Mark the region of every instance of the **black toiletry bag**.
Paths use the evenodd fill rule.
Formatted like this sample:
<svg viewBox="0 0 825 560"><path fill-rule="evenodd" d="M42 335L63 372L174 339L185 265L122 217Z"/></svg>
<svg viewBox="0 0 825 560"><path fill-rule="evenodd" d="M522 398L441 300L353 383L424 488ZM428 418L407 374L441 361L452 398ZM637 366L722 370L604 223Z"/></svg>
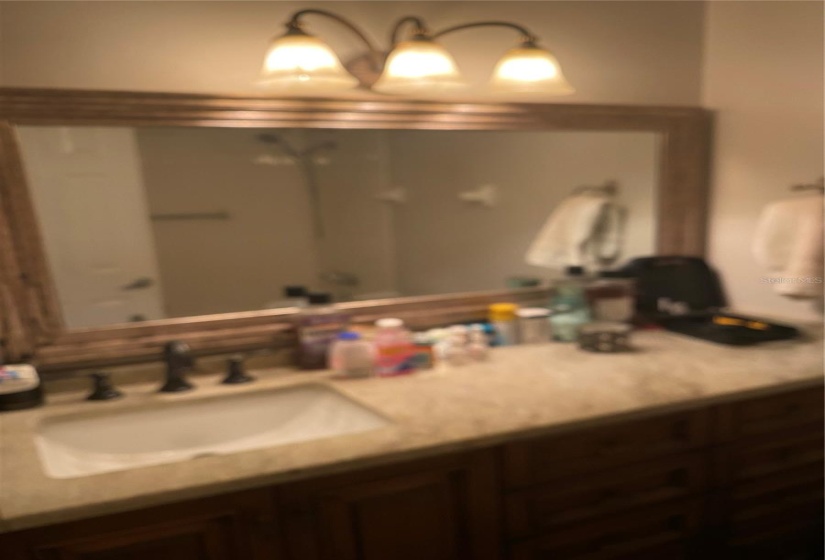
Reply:
<svg viewBox="0 0 825 560"><path fill-rule="evenodd" d="M703 259L696 257L672 256L653 256L633 259L621 268L604 274L611 277L634 278L636 285L636 322L643 324L655 324L672 331L723 344L743 346L769 341L793 338L799 335L798 330L790 326L721 311L727 304L720 277Z"/></svg>

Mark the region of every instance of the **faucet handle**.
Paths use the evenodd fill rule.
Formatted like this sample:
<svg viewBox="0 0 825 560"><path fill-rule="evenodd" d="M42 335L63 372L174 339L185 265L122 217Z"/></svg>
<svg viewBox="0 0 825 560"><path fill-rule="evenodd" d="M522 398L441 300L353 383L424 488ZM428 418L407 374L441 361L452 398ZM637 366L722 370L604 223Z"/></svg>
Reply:
<svg viewBox="0 0 825 560"><path fill-rule="evenodd" d="M185 367L189 368L194 367L194 360L191 354L191 348L185 341L174 340L167 343L164 347L163 356L168 365L175 367Z"/></svg>
<svg viewBox="0 0 825 560"><path fill-rule="evenodd" d="M222 380L221 384L238 384L247 383L256 379L245 372L243 356L236 355L231 357L227 361L227 376Z"/></svg>
<svg viewBox="0 0 825 560"><path fill-rule="evenodd" d="M88 395L86 400L94 401L109 400L116 399L122 397L122 393L115 388L112 384L108 373L102 372L95 372L90 375L93 381L93 389L92 393Z"/></svg>
<svg viewBox="0 0 825 560"><path fill-rule="evenodd" d="M191 390L195 387L186 380L184 375L187 369L192 369L194 366L194 362L189 345L182 341L173 340L167 343L164 347L163 356L166 363L166 378L164 384L158 391L165 393L173 393Z"/></svg>

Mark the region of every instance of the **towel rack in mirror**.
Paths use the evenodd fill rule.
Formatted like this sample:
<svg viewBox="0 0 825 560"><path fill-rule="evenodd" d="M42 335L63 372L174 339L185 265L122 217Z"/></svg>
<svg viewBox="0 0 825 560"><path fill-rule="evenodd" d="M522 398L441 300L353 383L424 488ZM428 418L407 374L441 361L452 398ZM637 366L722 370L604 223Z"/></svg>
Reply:
<svg viewBox="0 0 825 560"><path fill-rule="evenodd" d="M571 192L571 195L576 195L585 193L604 194L610 196L614 196L618 194L619 188L617 182L614 180L609 180L600 185L594 185L590 186L586 185L577 187Z"/></svg>
<svg viewBox="0 0 825 560"><path fill-rule="evenodd" d="M817 181L810 183L796 184L791 186L791 191L797 192L806 191L814 191L825 192L825 177L820 177Z"/></svg>

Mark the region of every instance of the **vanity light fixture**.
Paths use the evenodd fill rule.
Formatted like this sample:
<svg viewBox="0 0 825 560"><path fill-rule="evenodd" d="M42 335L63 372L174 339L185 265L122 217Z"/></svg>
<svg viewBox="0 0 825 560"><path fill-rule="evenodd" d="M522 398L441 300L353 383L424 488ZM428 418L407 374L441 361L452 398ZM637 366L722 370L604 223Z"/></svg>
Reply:
<svg viewBox="0 0 825 560"><path fill-rule="evenodd" d="M574 91L565 78L555 57L537 44L537 38L523 26L503 21L485 21L456 25L432 34L421 18L410 16L402 18L392 27L390 52L387 56L355 25L341 16L326 10L309 9L295 12L286 25L286 33L272 42L266 54L259 83L275 90L297 93L327 93L355 88L360 85L382 93L395 94L422 94L459 89L466 85L452 55L435 40L452 32L481 27L506 27L517 31L521 38L518 46L507 51L497 63L489 84L489 90L494 93L533 93L563 95ZM327 44L304 30L302 18L307 15L318 15L332 19L352 31L367 47L367 72L357 78L347 70ZM406 24L412 24L411 36L399 42L399 33Z"/></svg>
<svg viewBox="0 0 825 560"><path fill-rule="evenodd" d="M391 50L383 67L383 72L372 87L376 92L392 94L411 94L425 92L435 92L465 87L466 85L454 59L446 49L435 41L421 19L411 16L400 19L396 24L391 35ZM403 25L408 22L413 23L415 26L411 38L398 42L398 34Z"/></svg>
<svg viewBox="0 0 825 560"><path fill-rule="evenodd" d="M367 45L371 52L378 53L368 38L356 27L333 13L322 10L303 10L293 15L286 25L287 31L281 36L273 39L265 55L258 84L274 90L294 93L333 91L351 89L358 86L359 81L344 68L334 51L320 39L304 31L301 16L309 13L321 15L334 19L348 28L361 38Z"/></svg>

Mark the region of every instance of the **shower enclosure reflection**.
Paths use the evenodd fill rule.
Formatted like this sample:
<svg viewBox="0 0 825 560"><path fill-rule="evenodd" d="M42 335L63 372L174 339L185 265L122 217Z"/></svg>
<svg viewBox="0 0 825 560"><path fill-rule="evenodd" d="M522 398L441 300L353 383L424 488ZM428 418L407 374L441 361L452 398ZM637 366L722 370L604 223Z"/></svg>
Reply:
<svg viewBox="0 0 825 560"><path fill-rule="evenodd" d="M547 278L547 270L525 263L526 251L554 208L579 187L616 182L615 200L627 212L619 258L654 253L658 134L645 132L459 131L186 128L182 127L60 127L22 126L18 128L24 162L50 264L67 325L71 328L144 320L263 309L278 304L284 286L297 285L332 293L337 301L505 288L514 277Z"/></svg>

